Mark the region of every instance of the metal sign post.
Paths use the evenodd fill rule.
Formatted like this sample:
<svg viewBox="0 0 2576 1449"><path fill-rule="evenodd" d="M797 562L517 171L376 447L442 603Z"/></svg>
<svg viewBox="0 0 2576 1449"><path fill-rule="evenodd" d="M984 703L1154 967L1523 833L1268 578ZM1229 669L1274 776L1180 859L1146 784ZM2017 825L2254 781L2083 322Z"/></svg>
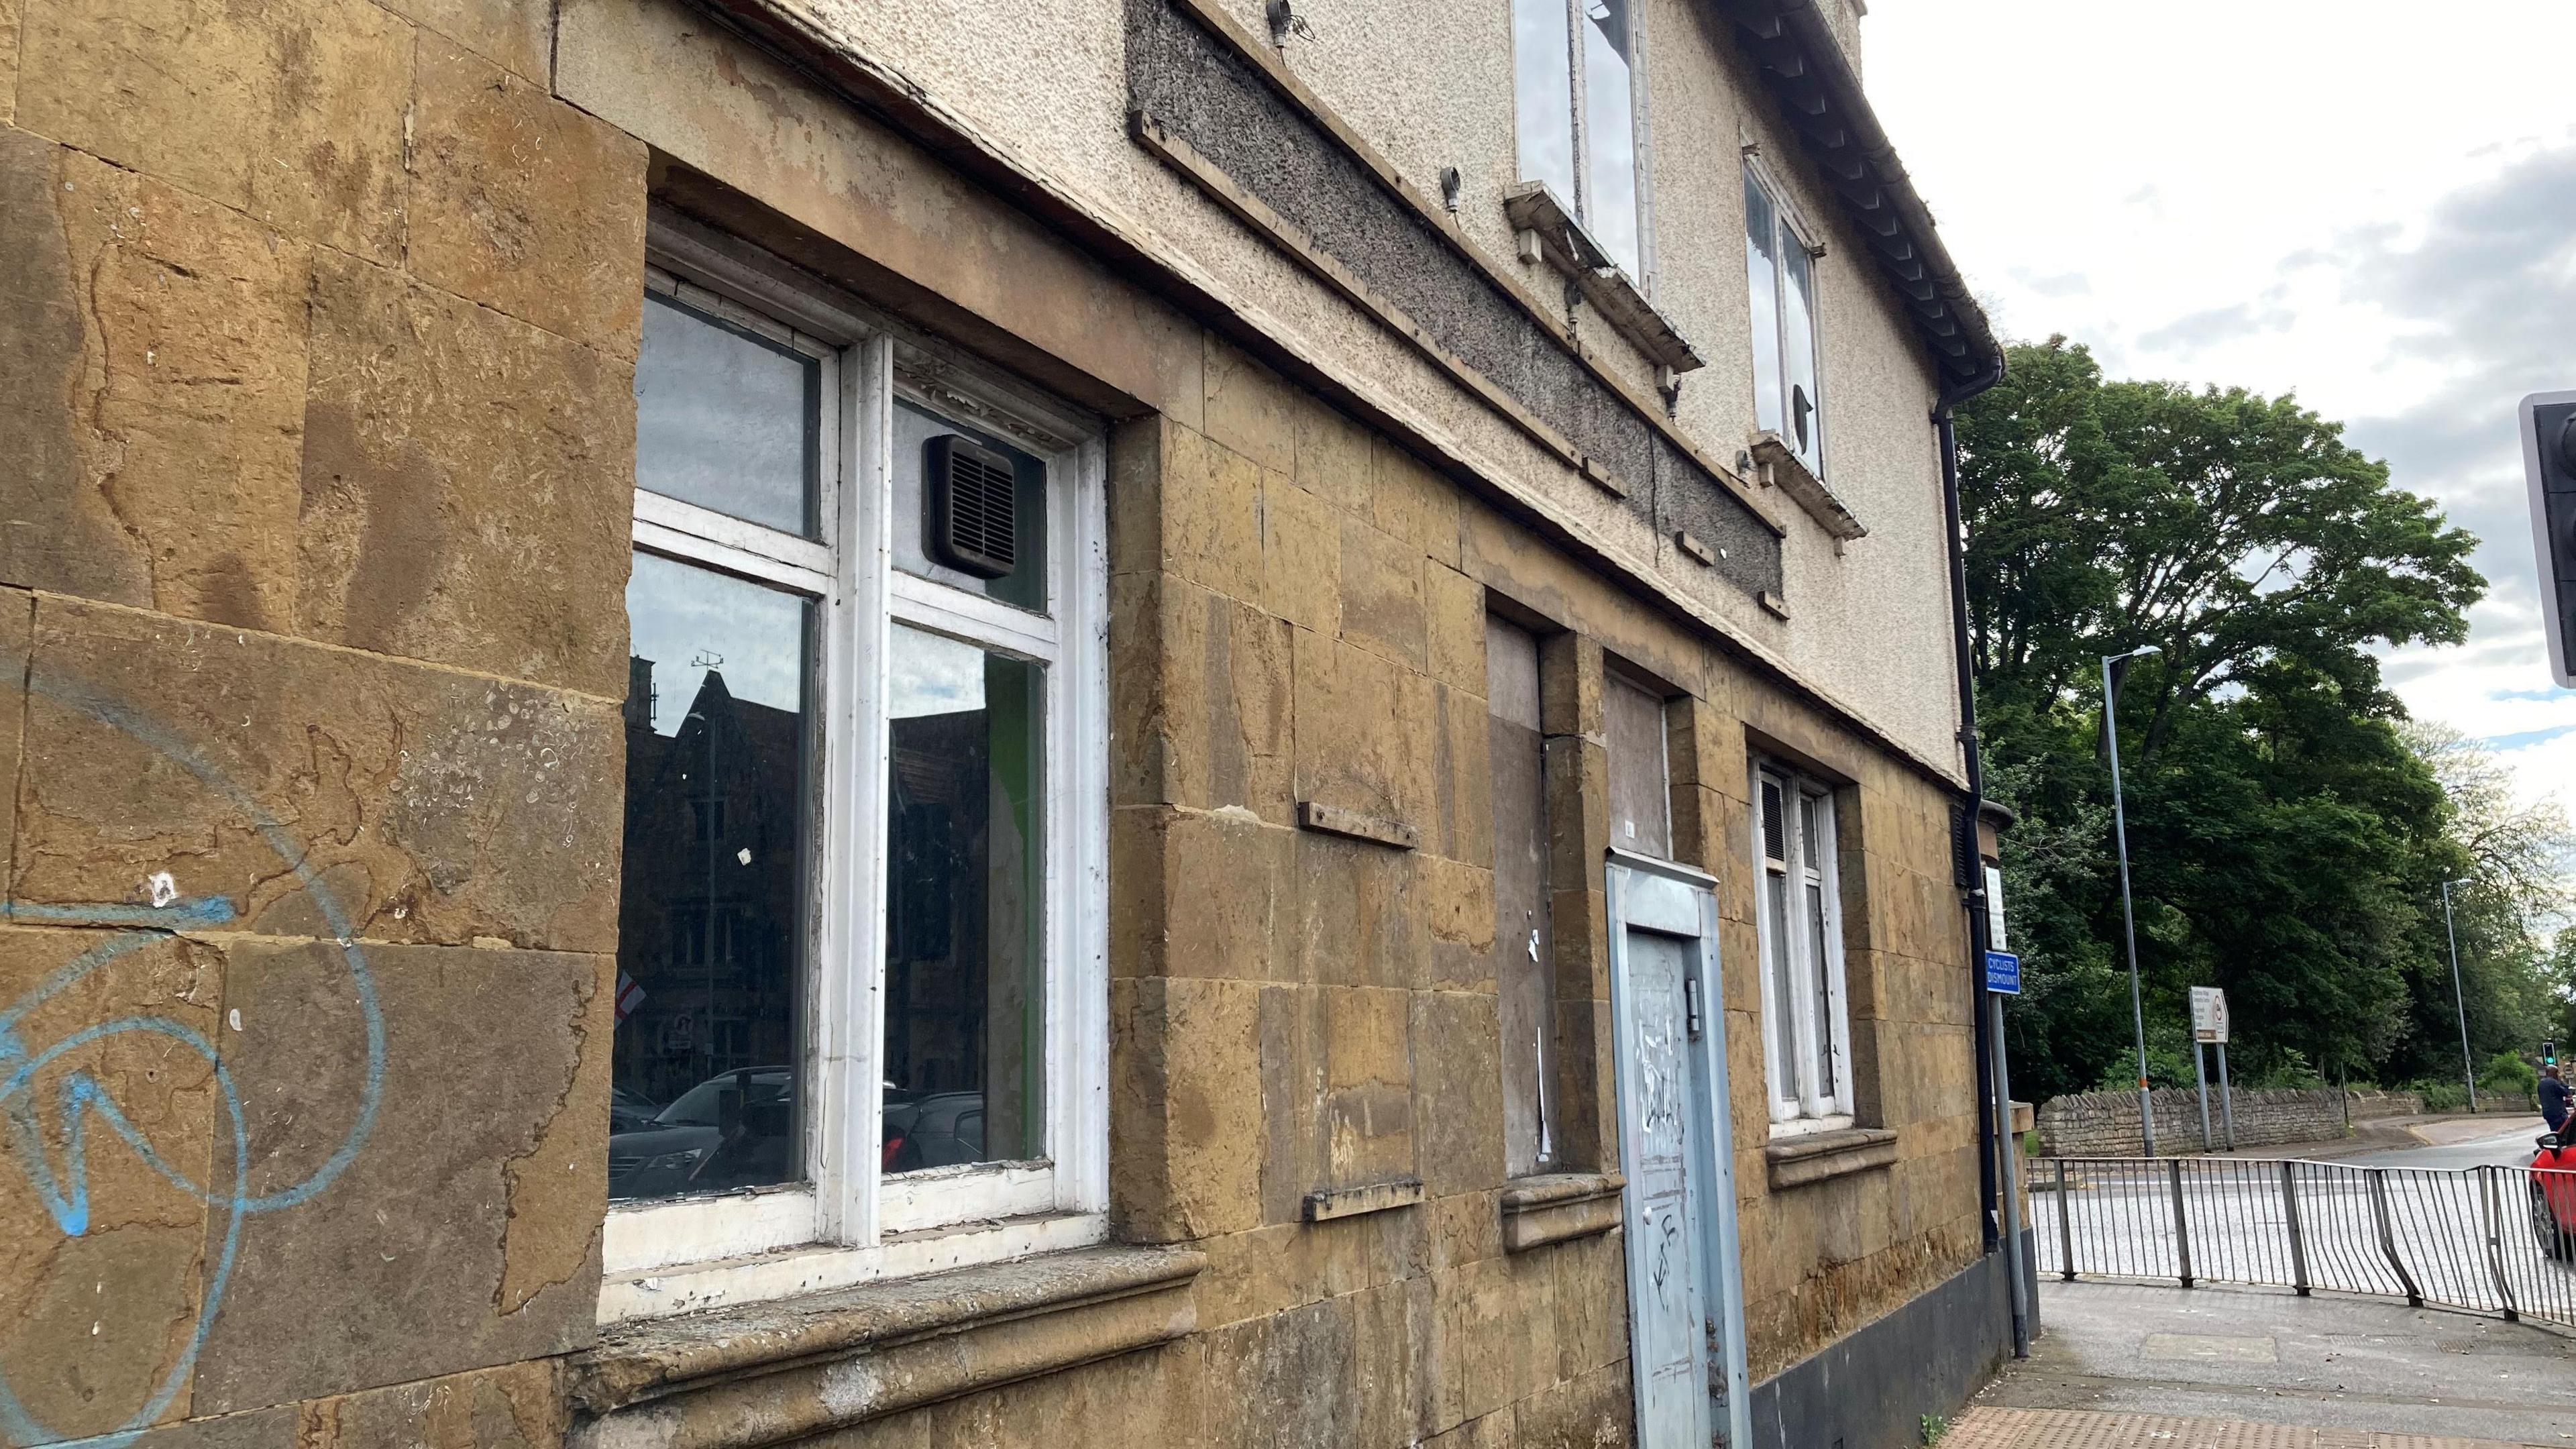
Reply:
<svg viewBox="0 0 2576 1449"><path fill-rule="evenodd" d="M2227 1062L2226 1044L2222 1041L2215 1046L2219 1077L2226 1149L2233 1152L2237 1147L2232 1111L2232 1093Z"/></svg>
<svg viewBox="0 0 2576 1449"><path fill-rule="evenodd" d="M2204 1152L2212 1150L2214 1146L2212 1132L2204 1042L2196 1036L2194 1042L2195 1076Z"/></svg>
<svg viewBox="0 0 2576 1449"><path fill-rule="evenodd" d="M2228 1149L2235 1149L2235 1137L2232 1114L2232 1093L2228 1081L2225 1050L2229 1037L2228 1012L2223 990L2212 987L2192 987L2190 991L2196 1073L2199 1083L2204 1149L2211 1147L2211 1137L2206 1076L2202 1066L2204 1043L2217 1047L2221 1083L2222 1107L2226 1120Z"/></svg>

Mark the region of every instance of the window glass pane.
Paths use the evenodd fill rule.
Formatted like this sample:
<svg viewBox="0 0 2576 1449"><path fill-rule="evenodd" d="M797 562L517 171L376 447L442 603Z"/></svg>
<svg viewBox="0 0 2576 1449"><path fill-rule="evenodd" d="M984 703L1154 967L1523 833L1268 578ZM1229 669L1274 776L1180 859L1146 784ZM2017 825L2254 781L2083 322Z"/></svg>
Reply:
<svg viewBox="0 0 2576 1449"><path fill-rule="evenodd" d="M1805 887L1806 903L1805 936L1809 943L1812 969L1811 996L1816 1054L1816 1080L1818 1095L1830 1099L1836 1095L1834 1020L1826 950L1827 939L1823 889L1820 884L1810 883Z"/></svg>
<svg viewBox="0 0 2576 1449"><path fill-rule="evenodd" d="M1779 330L1778 229L1775 207L1749 170L1744 179L1751 337L1753 350L1757 429L1784 432L1782 365Z"/></svg>
<svg viewBox="0 0 2576 1449"><path fill-rule="evenodd" d="M1046 609L1047 464L985 432L955 424L899 399L894 405L892 454L898 566L907 571L1031 610ZM945 436L961 437L1010 459L1013 473L1013 533L1016 568L999 578L986 578L935 562L927 544L932 525L924 483L930 441Z"/></svg>
<svg viewBox="0 0 2576 1449"><path fill-rule="evenodd" d="M1773 980L1770 1064L1774 1099L1795 1101L1800 1095L1797 1065L1798 1037L1795 1022L1798 983L1792 967L1791 923L1788 910L1788 882L1785 873L1767 869L1764 873L1769 964Z"/></svg>
<svg viewBox="0 0 2576 1449"><path fill-rule="evenodd" d="M1544 182L1570 208L1576 201L1573 129L1573 90L1571 64L1570 10L1566 0L1513 0L1519 172L1521 179Z"/></svg>
<svg viewBox="0 0 2576 1449"><path fill-rule="evenodd" d="M1784 374L1787 390L1784 403L1788 424L1784 432L1810 470L1821 476L1821 428L1813 302L1813 258L1785 229L1782 243Z"/></svg>
<svg viewBox="0 0 2576 1449"><path fill-rule="evenodd" d="M1538 640L1529 632L1490 615L1487 621L1489 761L1493 781L1495 932L1493 963L1499 992L1506 1171L1515 1176L1549 1169L1554 1158L1553 1125L1549 1119L1552 1092L1553 970L1547 894L1549 837L1545 793Z"/></svg>
<svg viewBox="0 0 2576 1449"><path fill-rule="evenodd" d="M1044 676L1041 667L898 625L892 632L889 702L892 741L884 1059L882 1168L893 1173L972 1162L1031 1159L1042 1155L1043 999L1040 862Z"/></svg>
<svg viewBox="0 0 2576 1449"><path fill-rule="evenodd" d="M637 405L637 487L776 529L810 537L816 533L816 477L819 466L820 363L814 359L658 294L647 293L633 389Z"/></svg>
<svg viewBox="0 0 2576 1449"><path fill-rule="evenodd" d="M1632 79L1632 14L1629 0L1585 0L1587 23L1583 28L1585 75L1585 137L1589 189L1583 200L1584 226L1632 279L1642 277Z"/></svg>
<svg viewBox="0 0 2576 1449"><path fill-rule="evenodd" d="M611 1198L663 1197L795 1180L804 1175L801 1147L803 850L806 838L806 698L812 605L800 597L655 556L637 554L628 592L632 654L626 717L627 776L609 1166Z"/></svg>

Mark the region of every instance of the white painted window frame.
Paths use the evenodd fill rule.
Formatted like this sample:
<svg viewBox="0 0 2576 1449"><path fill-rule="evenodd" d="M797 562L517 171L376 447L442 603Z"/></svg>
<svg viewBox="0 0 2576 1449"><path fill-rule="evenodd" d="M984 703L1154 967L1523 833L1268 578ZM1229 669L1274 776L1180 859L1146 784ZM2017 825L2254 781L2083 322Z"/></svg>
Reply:
<svg viewBox="0 0 2576 1449"><path fill-rule="evenodd" d="M1756 871L1757 947L1765 1023L1765 1051L1787 1071L1764 1073L1774 1136L1846 1128L1854 1122L1853 1078L1836 837L1837 809L1833 787L1775 764L1758 763L1753 773L1752 846ZM1823 994L1801 989L1783 1003L1773 965L1775 942L1785 943L1793 973L1803 984L1813 954L1813 933L1822 935L1826 982ZM1783 801L1783 865L1775 871L1763 828L1761 791L1766 782L1782 790ZM1834 1048L1834 1090L1825 1092L1814 1073L1818 1027L1830 1023ZM1812 812L1817 825L1816 859L1806 859L1801 812ZM1804 904L1809 883L1821 887L1822 920L1811 920ZM1773 910L1769 877L1785 874L1784 911ZM1780 1091L1784 1075L1792 1089Z"/></svg>
<svg viewBox="0 0 2576 1449"><path fill-rule="evenodd" d="M1744 173L1768 198L1784 244L1798 246L1808 256L1811 287L1809 328L1812 353L1815 360L1815 461L1811 470L1820 481L1826 476L1828 429L1828 362L1824 342L1823 272L1819 265L1827 254L1824 232L1812 223L1794 195L1762 157L1759 146L1747 142L1743 156ZM1788 344L1785 275L1775 266L1773 309L1780 331L1775 343L1784 368L1780 383L1785 411L1790 381L1785 370Z"/></svg>
<svg viewBox="0 0 2576 1449"><path fill-rule="evenodd" d="M823 360L820 540L802 539L638 489L632 537L637 548L770 583L821 602L813 676L813 861L808 887L806 1182L714 1197L612 1204L604 1232L600 1322L647 1317L1092 1244L1107 1238L1107 872L1106 441L1100 421L998 377L955 348L905 327L746 245L684 219L657 213L648 250L648 285ZM898 622L1043 665L1042 909L1043 1154L1033 1161L960 1165L888 1176L880 1173L889 730L885 716L891 629ZM1032 612L899 569L894 561L892 406L897 397L996 435L1048 462L1048 613Z"/></svg>
<svg viewBox="0 0 2576 1449"><path fill-rule="evenodd" d="M1639 275L1632 279L1640 293L1652 299L1657 269L1654 237L1649 88L1647 77L1647 28L1641 5L1631 11L1630 103L1629 116L1637 207ZM1593 204L1588 163L1592 141L1587 115L1588 89L1583 52L1588 0L1564 0L1571 80L1565 98L1569 110L1574 168L1574 194L1560 199L1573 210L1577 223L1590 229ZM1520 115L1514 103L1514 165L1518 168Z"/></svg>

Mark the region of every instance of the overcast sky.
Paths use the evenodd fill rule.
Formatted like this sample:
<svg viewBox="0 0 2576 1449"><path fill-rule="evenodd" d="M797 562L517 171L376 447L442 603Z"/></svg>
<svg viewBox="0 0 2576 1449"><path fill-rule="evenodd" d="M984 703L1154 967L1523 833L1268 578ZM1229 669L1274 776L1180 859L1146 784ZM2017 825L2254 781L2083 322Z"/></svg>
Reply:
<svg viewBox="0 0 2576 1449"><path fill-rule="evenodd" d="M2109 374L2292 391L2392 468L2397 486L2429 495L2484 541L2475 562L2491 583L2466 647L2398 652L2386 675L2414 712L2483 739L2514 767L2524 790L2576 805L2576 693L2553 687L2544 660L2534 557L2513 410L2525 392L2576 387L2576 5L2564 0L2451 0L2433 5L2311 0L1874 0L1864 25L1865 83L1951 248L2006 337L2037 341L2056 331L2090 345Z"/></svg>

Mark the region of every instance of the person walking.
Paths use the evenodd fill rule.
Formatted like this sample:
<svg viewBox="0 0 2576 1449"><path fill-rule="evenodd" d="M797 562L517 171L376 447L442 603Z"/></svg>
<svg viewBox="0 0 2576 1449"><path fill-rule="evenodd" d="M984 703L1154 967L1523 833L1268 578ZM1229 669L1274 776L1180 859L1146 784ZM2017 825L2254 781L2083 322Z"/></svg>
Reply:
<svg viewBox="0 0 2576 1449"><path fill-rule="evenodd" d="M2541 1112L2551 1132L2556 1133L2564 1129L2570 1117L2572 1091L2556 1065L2544 1066L2537 1094Z"/></svg>

